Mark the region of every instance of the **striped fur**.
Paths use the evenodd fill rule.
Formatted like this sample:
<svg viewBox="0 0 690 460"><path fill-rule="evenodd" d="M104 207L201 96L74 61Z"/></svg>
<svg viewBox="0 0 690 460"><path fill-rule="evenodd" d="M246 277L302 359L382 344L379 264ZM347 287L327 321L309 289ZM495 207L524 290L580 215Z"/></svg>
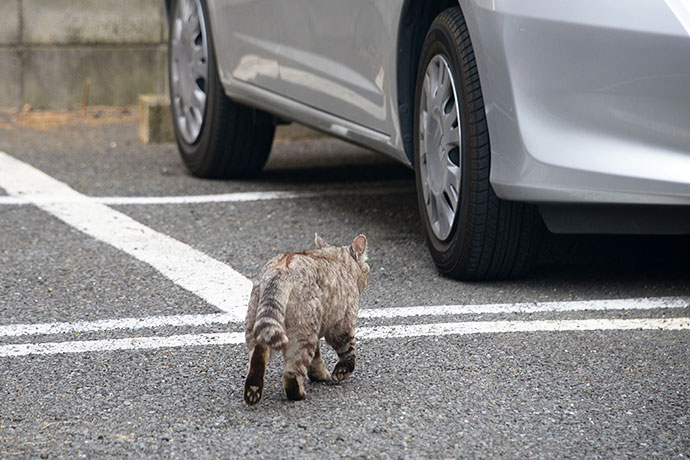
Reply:
<svg viewBox="0 0 690 460"><path fill-rule="evenodd" d="M261 291L256 316L253 328L253 333L257 342L264 344L275 350L280 350L288 346L289 340L285 332L285 308L287 304L292 287L290 283L286 282L287 275L284 273L276 273L269 281Z"/></svg>

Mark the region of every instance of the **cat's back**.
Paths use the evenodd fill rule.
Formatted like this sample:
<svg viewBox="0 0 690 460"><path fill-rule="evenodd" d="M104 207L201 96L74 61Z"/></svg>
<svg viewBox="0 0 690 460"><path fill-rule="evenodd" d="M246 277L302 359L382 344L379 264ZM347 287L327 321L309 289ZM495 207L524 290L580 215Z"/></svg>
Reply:
<svg viewBox="0 0 690 460"><path fill-rule="evenodd" d="M278 275L287 282L300 282L304 284L316 283L320 285L337 280L348 282L350 278L348 269L342 261L338 251L342 248L329 248L321 249L317 248L299 252L290 252L277 255L268 261L263 268L260 275L260 279L269 279Z"/></svg>

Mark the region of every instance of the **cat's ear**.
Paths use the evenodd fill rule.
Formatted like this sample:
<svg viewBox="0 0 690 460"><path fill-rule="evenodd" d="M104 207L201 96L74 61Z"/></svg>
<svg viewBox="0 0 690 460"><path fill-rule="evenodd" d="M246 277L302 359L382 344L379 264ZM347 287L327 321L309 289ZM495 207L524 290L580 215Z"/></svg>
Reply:
<svg viewBox="0 0 690 460"><path fill-rule="evenodd" d="M321 248L328 246L328 245L324 239L320 237L316 232L315 234L315 243L316 247L320 249Z"/></svg>
<svg viewBox="0 0 690 460"><path fill-rule="evenodd" d="M355 238L350 246L350 251L353 257L358 260L361 259L366 261L367 240L365 235L360 235Z"/></svg>

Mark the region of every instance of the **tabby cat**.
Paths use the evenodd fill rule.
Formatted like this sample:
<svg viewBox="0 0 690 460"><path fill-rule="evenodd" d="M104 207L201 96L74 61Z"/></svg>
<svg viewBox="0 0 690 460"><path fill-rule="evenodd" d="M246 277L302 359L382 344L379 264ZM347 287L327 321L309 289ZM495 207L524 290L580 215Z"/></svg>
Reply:
<svg viewBox="0 0 690 460"><path fill-rule="evenodd" d="M354 371L355 363L354 332L359 306L359 297L367 285L370 269L367 263L367 238L363 235L357 236L349 246L331 246L315 234L316 248L302 252L281 254L271 259L262 269L253 286L245 322L245 334L250 356L249 369L245 382L244 399L248 405L257 404L262 396L266 365L275 352L282 351L285 363L282 381L287 397L291 400L301 400L306 397L303 381L306 375L312 381L342 381ZM319 340L322 336L336 352L339 358L331 375L326 368L321 356Z"/></svg>

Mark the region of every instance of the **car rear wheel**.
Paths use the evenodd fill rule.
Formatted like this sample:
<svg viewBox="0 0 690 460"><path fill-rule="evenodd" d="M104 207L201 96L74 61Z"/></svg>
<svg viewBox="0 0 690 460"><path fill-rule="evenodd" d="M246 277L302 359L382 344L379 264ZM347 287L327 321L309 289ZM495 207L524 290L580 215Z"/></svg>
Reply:
<svg viewBox="0 0 690 460"><path fill-rule="evenodd" d="M194 176L209 178L241 178L256 175L264 166L271 148L275 129L271 116L228 99L219 80L212 39L204 2L200 0L174 0L171 9L169 36L169 75L171 104L174 132L183 162Z"/></svg>
<svg viewBox="0 0 690 460"><path fill-rule="evenodd" d="M424 41L416 83L414 133L415 167L419 208L429 249L439 271L453 278L467 280L487 280L520 276L529 271L536 262L544 227L535 205L501 200L495 194L489 182L490 164L489 138L481 88L472 46L462 12L455 6L444 11L434 20Z"/></svg>

